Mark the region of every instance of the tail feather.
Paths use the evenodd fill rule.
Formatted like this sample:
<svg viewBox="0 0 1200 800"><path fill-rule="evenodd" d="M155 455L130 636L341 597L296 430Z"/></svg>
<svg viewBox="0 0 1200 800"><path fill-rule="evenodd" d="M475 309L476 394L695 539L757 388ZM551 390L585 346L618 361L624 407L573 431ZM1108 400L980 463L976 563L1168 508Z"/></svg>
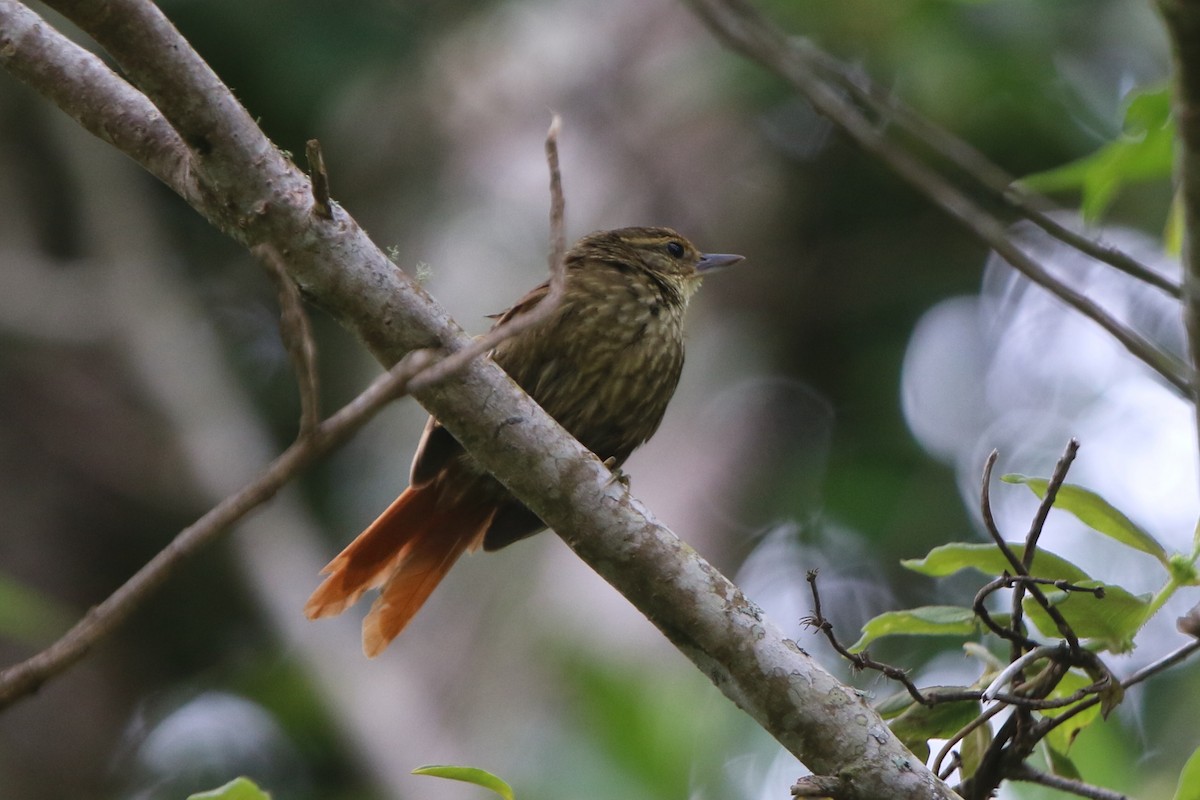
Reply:
<svg viewBox="0 0 1200 800"><path fill-rule="evenodd" d="M456 528L412 540L405 552L401 563L384 585L382 590L363 622L363 651L367 657L375 657L404 629L461 555L480 541L495 509L484 509L485 513L469 519L455 519Z"/></svg>
<svg viewBox="0 0 1200 800"><path fill-rule="evenodd" d="M320 571L328 577L312 594L305 607L305 615L311 619L338 615L355 602L367 591L382 585L396 568L410 542L422 534L434 508L437 493L430 488L417 490L409 487L369 526Z"/></svg>
<svg viewBox="0 0 1200 800"><path fill-rule="evenodd" d="M439 493L437 483L416 488L409 487L361 534L321 571L328 576L312 595L305 607L305 614L312 619L340 614L369 590L383 586L383 590L363 623L363 648L368 657L375 657L405 627L462 553L478 545L496 510L486 504L459 503L438 505Z"/></svg>

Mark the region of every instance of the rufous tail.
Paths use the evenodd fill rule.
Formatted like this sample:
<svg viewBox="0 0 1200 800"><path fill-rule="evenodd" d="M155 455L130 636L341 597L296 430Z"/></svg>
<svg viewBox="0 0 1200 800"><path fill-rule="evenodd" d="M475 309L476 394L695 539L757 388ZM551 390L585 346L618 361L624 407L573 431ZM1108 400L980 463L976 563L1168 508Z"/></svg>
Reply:
<svg viewBox="0 0 1200 800"><path fill-rule="evenodd" d="M369 657L375 657L404 629L462 553L478 545L496 509L479 503L439 503L439 488L437 482L417 488L409 487L362 533L321 571L328 576L312 595L305 606L305 614L312 619L340 614L370 589L384 587L363 622L363 651Z"/></svg>

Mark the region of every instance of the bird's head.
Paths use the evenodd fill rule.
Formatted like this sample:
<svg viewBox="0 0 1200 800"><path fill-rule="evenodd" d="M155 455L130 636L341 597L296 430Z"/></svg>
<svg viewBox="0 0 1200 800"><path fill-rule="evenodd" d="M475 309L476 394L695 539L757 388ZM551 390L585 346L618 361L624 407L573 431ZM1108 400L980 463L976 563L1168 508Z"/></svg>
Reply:
<svg viewBox="0 0 1200 800"><path fill-rule="evenodd" d="M633 267L677 285L685 296L690 295L698 286L701 278L713 272L743 260L742 255L701 253L690 241L672 229L659 227L631 227L598 232L586 236L573 248L572 255L586 259L602 261L624 269Z"/></svg>

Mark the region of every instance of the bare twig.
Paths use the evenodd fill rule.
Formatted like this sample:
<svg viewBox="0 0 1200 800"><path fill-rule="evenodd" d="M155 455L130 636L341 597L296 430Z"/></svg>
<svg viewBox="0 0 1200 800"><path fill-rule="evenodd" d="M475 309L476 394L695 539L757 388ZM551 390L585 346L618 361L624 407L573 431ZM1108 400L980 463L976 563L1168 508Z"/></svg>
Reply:
<svg viewBox="0 0 1200 800"><path fill-rule="evenodd" d="M1016 574L1020 575L1026 573L1023 562L1016 554L1004 539L995 521L990 501L990 485L992 473L998 458L998 451L993 449L986 460L981 485L980 506L985 529ZM999 635L1012 642L1011 659L1019 658L1024 649L1032 648L1038 644L1025 635L1025 627L1023 623L1023 610L1019 604L1013 606L1010 621L1009 631L1006 633L995 623L982 605L982 591L977 595L975 610L985 624Z"/></svg>
<svg viewBox="0 0 1200 800"><path fill-rule="evenodd" d="M1058 493L1077 454L1079 447L1079 441L1073 438L1068 441L1065 451L1056 464L1037 512L1026 537L1026 546L1022 561L1027 573L1032 564L1037 543Z"/></svg>
<svg viewBox="0 0 1200 800"><path fill-rule="evenodd" d="M319 379L316 348L309 321L298 289L286 270L286 266L278 252L271 244L260 244L252 248L252 252L265 267L276 287L280 305L280 333L296 376L299 391L301 410L299 430L302 437L316 428L320 421Z"/></svg>
<svg viewBox="0 0 1200 800"><path fill-rule="evenodd" d="M1015 629L1002 627L992 618L985 604L987 598L996 591L1022 584L1030 584L1049 585L1066 592L1077 592L1090 594L1101 600L1105 595L1104 586L1088 587L1076 585L1062 579L1051 579L1020 575L1014 576L1005 574L984 585L975 596L972 607L974 612L993 633L1018 645L1025 649L1030 649L1038 646L1037 642L1020 634Z"/></svg>
<svg viewBox="0 0 1200 800"><path fill-rule="evenodd" d="M355 399L294 443L269 464L258 479L226 498L179 534L110 596L93 608L62 637L43 651L0 672L0 710L34 692L44 683L79 661L101 640L111 633L163 583L180 563L216 538L252 510L270 499L301 470L345 441L390 401L403 393L410 377L428 363L430 355L423 351L415 351L412 356L378 378Z"/></svg>
<svg viewBox="0 0 1200 800"><path fill-rule="evenodd" d="M1200 639L1196 639L1184 645L1160 659L1135 672L1119 684L1125 690L1181 662L1200 649ZM1060 715L1042 720L1038 726L1038 735L1043 736L1054 728L1101 701L1100 696L1091 696Z"/></svg>
<svg viewBox="0 0 1200 800"><path fill-rule="evenodd" d="M958 769L962 766L962 756L958 750L954 750L949 753L948 761L938 774L939 779L946 780Z"/></svg>
<svg viewBox="0 0 1200 800"><path fill-rule="evenodd" d="M1037 543L1054 502L1079 448L1079 442L1072 437L1068 443L1050 478L1044 495L1027 534L1020 573L1027 576L1033 561ZM1035 583L1022 583L1017 585L1012 598L1013 620L1019 619L1024 594L1026 590L1051 618L1071 649L1072 653L1079 653L1078 637L1057 608L1052 604Z"/></svg>
<svg viewBox="0 0 1200 800"><path fill-rule="evenodd" d="M996 702L1028 710L1049 710L1070 706L1092 695L1097 694L1107 686L1107 682L1095 682L1078 690L1067 696L1051 699L1025 696L1002 692L997 692L990 698Z"/></svg>
<svg viewBox="0 0 1200 800"><path fill-rule="evenodd" d="M561 131L562 121L559 114L554 112L545 142L545 152L549 170L551 202L550 211L550 236L549 271L552 277L557 279L561 284L566 250L565 215L565 199L563 191L558 149L558 138Z"/></svg>
<svg viewBox="0 0 1200 800"><path fill-rule="evenodd" d="M977 717L949 738L942 746L932 763L932 771L941 778L947 777L949 773L943 773L942 764L953 749L973 731L988 721L1006 707L1001 704L995 704L985 710Z"/></svg>
<svg viewBox="0 0 1200 800"><path fill-rule="evenodd" d="M986 530L1020 578L1030 578L1029 568L1032 564L1036 545L1053 502L1079 447L1076 439L1071 439L1048 484L1047 491L1039 507L1026 538L1023 554L1020 559L1004 540L995 523L990 504L990 479L998 454L994 449L985 463L981 492L981 508ZM1078 638L1058 609L1051 604L1037 585L1041 580L1020 580L1015 583L1016 589L1012 601L1010 634L1000 633L992 624L988 626L1014 643L1013 660L1019 658L1024 644L1032 641L1020 633L1023 615L1022 598L1027 590L1050 616L1074 652L1079 650Z"/></svg>
<svg viewBox="0 0 1200 800"><path fill-rule="evenodd" d="M313 209L314 214L322 219L331 220L333 216L332 211L328 175L319 140L314 138L307 141L306 146L306 156L310 169L310 178L312 183Z"/></svg>
<svg viewBox="0 0 1200 800"><path fill-rule="evenodd" d="M0 673L0 709L32 691L82 658L91 647L122 623L165 580L177 564L220 535L252 509L267 501L300 470L344 441L391 399L412 391L414 386L428 387L448 377L503 340L531 326L511 322L498 326L483 340L440 359L429 350L415 350L329 420L320 423L315 346L299 292L276 248L266 243L252 248L277 286L281 309L281 334L297 375L302 407L300 429L296 442L270 464L259 479L225 500L181 533L111 596L97 606L59 640L44 651ZM563 218L564 203L557 153L557 137L562 125L557 115L551 126L546 145L551 172L551 235L553 264L552 290L534 312L541 320L552 311L557 300L553 290L556 286L560 295L565 281Z"/></svg>
<svg viewBox="0 0 1200 800"><path fill-rule="evenodd" d="M1011 576L1005 575L992 580L978 591L973 602L973 611L986 627L998 636L1012 642L1017 655L1020 651L1037 647L1038 643L1018 632L1017 624L1013 623L1009 627L999 626L985 606L986 599L997 590L1011 586Z"/></svg>
<svg viewBox="0 0 1200 800"><path fill-rule="evenodd" d="M1021 762L1008 772L1007 777L1013 780L1035 783L1094 800L1130 800L1128 795L1081 782L1076 780L1035 770L1025 762Z"/></svg>
<svg viewBox="0 0 1200 800"><path fill-rule="evenodd" d="M1161 375L1184 396L1192 399L1194 370L1157 346L1143 335L1126 326L1096 302L1050 273L1023 249L1002 221L992 215L935 169L887 137L883 129L865 116L841 90L813 71L812 64L783 32L769 22L746 0L686 0L721 41L791 83L817 111L831 120L857 143L971 232L1023 275L1102 327L1131 353Z"/></svg>
<svg viewBox="0 0 1200 800"><path fill-rule="evenodd" d="M814 602L813 614L800 620L802 624L817 629L824 634L835 650L850 662L856 670L869 669L881 672L885 677L900 682L914 699L922 705L933 705L932 701L921 693L905 670L873 660L867 652L853 653L841 644L834 634L832 624L822 615L820 595L817 586L817 570L809 570L806 577L811 589Z"/></svg>
<svg viewBox="0 0 1200 800"><path fill-rule="evenodd" d="M547 133L545 147L550 176L551 207L550 222L549 291L531 311L513 316L475 340L469 345L447 356L412 381L412 391L416 392L453 374L472 360L492 350L501 342L546 320L561 302L566 283L564 201L558 155L558 136L561 130L561 118L555 113Z"/></svg>
<svg viewBox="0 0 1200 800"><path fill-rule="evenodd" d="M1017 574L1027 574L1022 561L1015 553L1002 536L995 521L990 502L990 483L993 470L998 457L998 450L993 449L986 460L982 480L980 504L982 516L988 534Z"/></svg>

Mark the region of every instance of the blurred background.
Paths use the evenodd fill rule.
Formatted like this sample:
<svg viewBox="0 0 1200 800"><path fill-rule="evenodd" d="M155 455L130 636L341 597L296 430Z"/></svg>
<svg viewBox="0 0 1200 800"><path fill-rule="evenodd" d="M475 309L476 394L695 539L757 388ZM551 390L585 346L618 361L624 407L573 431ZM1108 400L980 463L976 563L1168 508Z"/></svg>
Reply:
<svg viewBox="0 0 1200 800"><path fill-rule="evenodd" d="M626 465L636 495L767 609L772 619L838 675L881 697L895 689L871 675L853 676L798 620L812 608L804 572L819 567L825 610L847 643L871 615L916 604L968 603L981 581L962 577L935 583L898 566L943 542L978 539L977 484L987 452L1001 449L998 471L1048 475L1070 435L1084 443L1071 480L1097 489L1174 549L1189 550L1197 509L1196 435L1189 408L1094 327L1024 281L833 129L776 79L721 49L683 5L665 0L500 0L473 2L165 1L160 4L282 149L302 155L307 138L321 139L335 198L471 332L544 277L549 198L542 144L552 109L565 120L561 143L569 236L630 224L672 225L708 251L745 253L746 264L708 280L690 313L688 366L660 434ZM468 763L503 775L524 799L780 798L803 771L551 534L460 563L413 624L381 658L367 663L359 648L360 607L337 620L306 623L300 611L321 567L402 489L425 412L403 400L214 547L182 567L148 607L78 666L0 716L0 798L168 799L249 775L280 799L480 798L482 790L408 774L422 763ZM43 648L216 500L237 488L291 441L299 414L294 381L277 333L274 291L260 267L170 193L7 75L0 79L0 642L4 665ZM837 4L771 1L762 10L865 72L1020 176L1090 153L1119 134L1127 93L1165 79L1169 54L1150 4L1128 0L848 0ZM1086 731L1071 751L1086 777L1145 798L1168 797L1183 759L1195 748L1196 669L1184 666L1132 696L1111 724ZM1027 248L1168 348L1183 350L1174 305L1023 231ZM1107 215L1105 236L1172 273L1160 240L1172 189L1165 180L1128 187ZM1054 516L1042 544L1131 591L1155 591L1163 577ZM380 369L351 337L314 309L326 410L351 399ZM979 667L939 640L881 642L875 655L914 668L920 683L971 682ZM1035 503L1025 488L1001 486L993 502L1008 538L1023 537ZM1147 662L1180 643L1169 612L1120 669Z"/></svg>

